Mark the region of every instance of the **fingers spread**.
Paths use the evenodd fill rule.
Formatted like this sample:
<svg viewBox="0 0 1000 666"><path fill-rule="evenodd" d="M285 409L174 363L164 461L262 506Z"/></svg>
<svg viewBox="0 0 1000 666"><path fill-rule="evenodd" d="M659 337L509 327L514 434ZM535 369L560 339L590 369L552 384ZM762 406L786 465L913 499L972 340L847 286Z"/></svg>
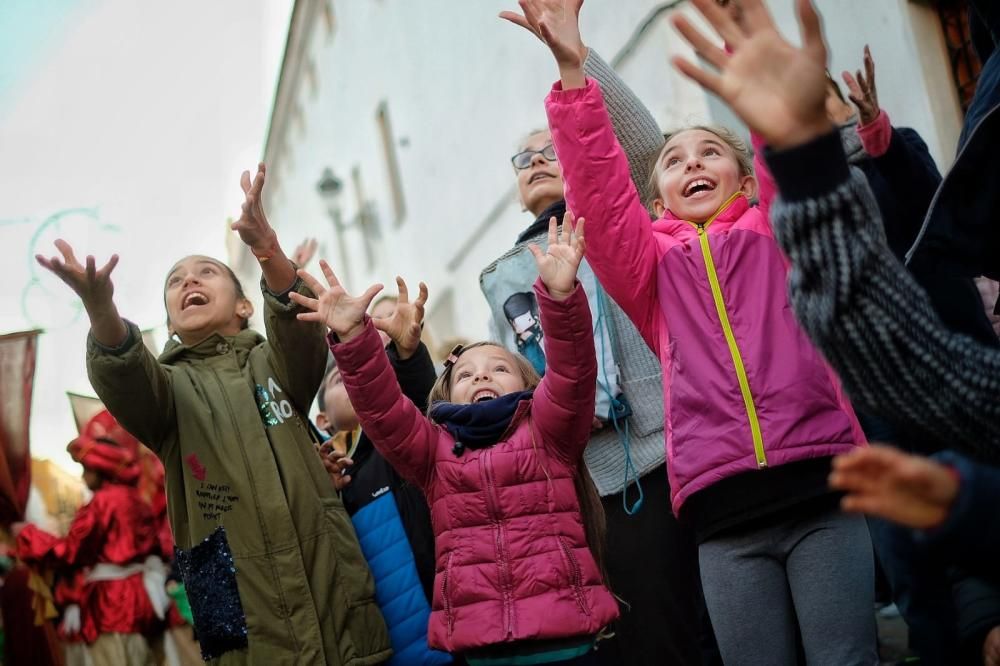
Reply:
<svg viewBox="0 0 1000 666"><path fill-rule="evenodd" d="M409 300L408 288L405 282L401 276L397 276L396 281L398 293L397 302L403 304L407 304Z"/></svg>
<svg viewBox="0 0 1000 666"><path fill-rule="evenodd" d="M717 68L723 68L728 58L726 53L696 28L682 15L678 14L671 19L675 28L700 56Z"/></svg>
<svg viewBox="0 0 1000 666"><path fill-rule="evenodd" d="M671 61L675 68L682 74L710 92L721 97L721 77L713 73L707 71L694 64L685 58L678 56L674 56Z"/></svg>

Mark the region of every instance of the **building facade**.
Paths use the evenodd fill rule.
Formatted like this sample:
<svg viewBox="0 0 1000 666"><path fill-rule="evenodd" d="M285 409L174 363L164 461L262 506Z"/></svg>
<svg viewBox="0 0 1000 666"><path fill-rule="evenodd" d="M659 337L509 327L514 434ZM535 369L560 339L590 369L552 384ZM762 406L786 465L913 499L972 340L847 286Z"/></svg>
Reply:
<svg viewBox="0 0 1000 666"><path fill-rule="evenodd" d="M518 8L513 0L462 2L443 0L296 0L264 153L270 175L264 204L287 249L306 236L320 239L320 256L327 258L351 291L360 291L375 281L393 288L394 275L430 285L426 330L438 341L456 337L479 339L489 335L489 312L478 286L479 271L508 248L531 219L518 202L510 158L523 135L545 125L543 99L558 73L546 48L527 32L496 17L500 10ZM832 73L859 68L864 44L870 44L876 61L879 99L895 123L919 130L942 168L950 164L962 116L939 11L929 3L906 0L818 0L830 45ZM589 0L581 11L582 30L587 44L612 63L665 129L700 121L739 126L722 104L683 78L668 64L672 54L692 55L666 21L672 11L691 11L682 0ZM791 0L770 0L771 8L785 34L798 34ZM247 284L259 278L258 267L247 252L234 244L232 261Z"/></svg>

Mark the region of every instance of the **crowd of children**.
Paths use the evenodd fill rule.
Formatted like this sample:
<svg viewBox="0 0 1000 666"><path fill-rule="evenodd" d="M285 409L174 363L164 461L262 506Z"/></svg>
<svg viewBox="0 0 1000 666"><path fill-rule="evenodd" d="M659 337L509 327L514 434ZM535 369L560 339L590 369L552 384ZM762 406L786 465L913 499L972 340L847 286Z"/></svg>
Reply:
<svg viewBox="0 0 1000 666"><path fill-rule="evenodd" d="M61 634L87 664L182 663L179 648L155 645L189 616L203 659L218 664L574 664L878 664L874 610L878 569L908 625L921 664L1000 664L1000 399L1000 345L975 279L998 278L995 162L988 157L1000 129L999 11L987 0L969 2L984 67L952 170L942 179L919 134L893 125L878 102L874 58L866 47L861 71L843 76L851 104L829 72L821 24L810 0L797 0L803 43L795 47L778 32L763 0L691 0L725 47L678 14L671 22L703 59L699 65L677 57L675 68L723 100L750 129L752 147L728 128L700 124L662 132L648 111L579 33L580 0L520 0L521 12L500 15L535 34L553 55L559 78L545 100L549 127L526 134L512 160L521 202L534 221L479 278L493 317L495 340L455 346L438 369L421 338L427 287L378 298L382 284L352 296L324 260L321 281L285 255L261 203L266 168L240 179L246 201L234 228L261 266L266 338L247 326L254 308L231 269L211 257L187 256L170 268L162 290L172 339L157 359L114 305L111 276L117 255L101 268L58 240L59 257L37 259L76 291L92 323L86 357L92 384L107 407L69 447L94 495L63 538L16 524L17 558L40 571L54 571ZM137 486L140 441L160 458L166 492L143 496ZM168 562L187 594L167 597ZM307 417L314 399L320 408L315 427Z"/></svg>

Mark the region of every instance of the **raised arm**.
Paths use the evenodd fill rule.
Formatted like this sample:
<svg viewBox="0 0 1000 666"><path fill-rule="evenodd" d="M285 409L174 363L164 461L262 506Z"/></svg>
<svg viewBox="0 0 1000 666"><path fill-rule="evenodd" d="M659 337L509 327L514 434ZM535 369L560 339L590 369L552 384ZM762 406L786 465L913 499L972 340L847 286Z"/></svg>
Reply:
<svg viewBox="0 0 1000 666"><path fill-rule="evenodd" d="M137 327L121 318L113 299L114 287L110 276L119 260L115 254L98 270L94 256L87 256L83 265L78 261L70 245L61 239L54 243L62 256L48 258L38 255L37 261L60 278L80 297L91 323L87 346L87 366L91 383L106 406L128 431L156 451L174 425L174 408L169 376L143 344Z"/></svg>
<svg viewBox="0 0 1000 666"><path fill-rule="evenodd" d="M285 254L265 214L262 200L266 176L266 166L261 162L252 180L249 171L243 171L240 183L244 196L240 218L230 226L258 261L262 272L261 286L265 307L264 318L270 364L277 374L278 383L287 394L291 402L300 413L306 414L322 380L326 362L327 348L324 338L325 329L322 324L301 322L295 317L302 310L288 298L291 291L299 291L309 297L314 296L296 275L296 267ZM297 248L295 254L305 261L310 259L316 247L307 241Z"/></svg>
<svg viewBox="0 0 1000 666"><path fill-rule="evenodd" d="M425 491L429 486L433 470L433 454L439 431L401 392L381 340L371 320L366 314L369 304L383 286L374 285L358 298L347 294L326 262L321 260L320 265L328 284L327 288L304 270L299 271L300 276L318 297L312 298L293 292L290 297L307 311L298 315L300 320L321 323L330 328L330 348L334 355L349 397L363 429L378 450L398 473Z"/></svg>
<svg viewBox="0 0 1000 666"><path fill-rule="evenodd" d="M411 302L407 285L403 278L396 276L397 292L396 306L390 316L372 321L375 327L388 335L391 340L386 351L403 395L414 403L421 413L426 412L429 395L437 378L434 365L426 346L421 341L422 326L428 293L427 287L423 282L419 283L418 297Z"/></svg>
<svg viewBox="0 0 1000 666"><path fill-rule="evenodd" d="M577 464L590 437L596 394L597 365L591 314L586 294L577 279L577 271L586 251L585 222L582 218L575 224L571 213L567 212L558 232L555 217L550 220L548 246L545 253L536 244L529 247L536 261L539 277L534 286L543 330L547 331L545 345L547 361L546 373L534 393L532 404L532 419L543 435L542 440L554 455L570 465Z"/></svg>

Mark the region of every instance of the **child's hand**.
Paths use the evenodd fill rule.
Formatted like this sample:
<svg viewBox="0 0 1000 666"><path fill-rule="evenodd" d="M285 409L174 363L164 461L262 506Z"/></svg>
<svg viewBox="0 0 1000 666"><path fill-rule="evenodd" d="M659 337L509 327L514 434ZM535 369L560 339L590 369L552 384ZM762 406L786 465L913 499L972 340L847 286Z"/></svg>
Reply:
<svg viewBox="0 0 1000 666"><path fill-rule="evenodd" d="M63 258L55 257L48 259L41 255L35 255L38 263L53 273L69 286L79 297L88 310L112 304L114 288L110 276L119 260L118 254L112 255L107 264L97 270L94 256L86 256L86 266L81 265L76 258L70 244L59 238L55 243Z"/></svg>
<svg viewBox="0 0 1000 666"><path fill-rule="evenodd" d="M762 0L740 0L741 21L737 22L728 11L713 0L692 0L693 4L732 49L731 56L713 43L679 13L672 18L674 26L699 54L720 71L716 74L676 56L672 61L679 71L719 97L755 132L774 148L787 148L808 142L833 130L825 111L827 87L825 69L827 54L819 18L810 0L797 0L803 47L795 47L781 36Z"/></svg>
<svg viewBox="0 0 1000 666"><path fill-rule="evenodd" d="M230 226L232 230L237 231L242 241L250 248L252 253L259 258L266 259L271 257L277 250L277 238L275 232L268 222L262 206L261 195L265 180L265 164L260 162L256 175L251 183L250 171L244 171L241 177L240 185L245 195L240 218Z"/></svg>
<svg viewBox="0 0 1000 666"><path fill-rule="evenodd" d="M848 87L850 99L858 109L861 125L867 125L876 120L880 112L875 81L875 72L873 59L868 44L864 49L864 62L865 74L859 69L856 74L856 79L847 71L842 72L842 77Z"/></svg>
<svg viewBox="0 0 1000 666"><path fill-rule="evenodd" d="M525 28L534 34L549 47L559 66L565 88L578 88L586 85L582 68L587 56L587 48L583 43L579 29L579 12L584 0L518 0L524 15L506 11L500 13L500 17Z"/></svg>
<svg viewBox="0 0 1000 666"><path fill-rule="evenodd" d="M317 298L309 298L293 291L288 295L294 302L311 311L297 314L297 319L304 321L324 323L343 343L351 340L363 331L365 314L372 300L384 287L380 284L373 285L359 297L351 297L341 285L330 267L325 260L321 260L320 265L330 288L325 288L318 280L303 269L298 269L298 274L309 288L316 294Z"/></svg>
<svg viewBox="0 0 1000 666"><path fill-rule="evenodd" d="M557 235L557 222L554 216L549 219L548 248L544 254L536 244L529 244L529 249L534 255L540 277L554 300L561 301L568 297L575 288L577 271L585 253L584 218L580 218L574 226L574 218L571 212L567 211L564 216L562 226Z"/></svg>
<svg viewBox="0 0 1000 666"><path fill-rule="evenodd" d="M328 441L322 444L319 449L319 454L324 466L332 481L336 490L340 491L350 483L351 477L344 473L346 469L354 464L353 460L334 448L332 442Z"/></svg>
<svg viewBox="0 0 1000 666"><path fill-rule="evenodd" d="M906 454L890 447L874 446L834 458L830 486L847 493L842 502L843 509L873 515L910 527L924 529L943 523L959 491L959 481L947 467L928 458Z"/></svg>
<svg viewBox="0 0 1000 666"><path fill-rule="evenodd" d="M405 282L401 277L397 276L396 280L398 291L398 298L394 312L390 317L373 319L374 326L384 332L392 339L396 346L400 359L409 359L416 351L420 342L424 310L428 295L427 287L423 282L419 283L419 293L417 298L413 303L409 303L408 288Z"/></svg>

